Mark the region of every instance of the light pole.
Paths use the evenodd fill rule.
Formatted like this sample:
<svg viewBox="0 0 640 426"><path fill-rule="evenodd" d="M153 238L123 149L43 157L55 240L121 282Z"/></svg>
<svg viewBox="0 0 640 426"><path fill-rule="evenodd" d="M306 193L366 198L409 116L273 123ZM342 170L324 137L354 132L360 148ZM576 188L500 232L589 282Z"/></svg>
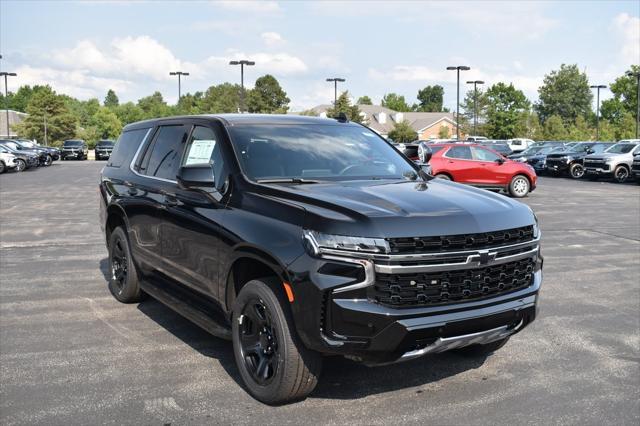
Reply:
<svg viewBox="0 0 640 426"><path fill-rule="evenodd" d="M470 66L449 66L445 69L450 70L457 70L457 95L456 118L456 137L458 141L460 140L459 129L459 102L460 80L460 71L466 71L470 70Z"/></svg>
<svg viewBox="0 0 640 426"><path fill-rule="evenodd" d="M467 81L467 84L473 84L474 86L474 135L477 135L477 118L478 114L477 107L477 85L480 85L484 84L484 81L476 80L474 81Z"/></svg>
<svg viewBox="0 0 640 426"><path fill-rule="evenodd" d="M333 77L335 78L327 78L326 81L329 82L333 82L334 84L334 108L338 107L337 106L337 83L339 82L343 82L347 81L343 78Z"/></svg>
<svg viewBox="0 0 640 426"><path fill-rule="evenodd" d="M635 77L636 79L637 110L636 113L636 126L635 135L636 139L639 138L639 131L638 127L640 122L640 71L626 71L626 75L630 77Z"/></svg>
<svg viewBox="0 0 640 426"><path fill-rule="evenodd" d="M244 60L241 60L237 61L230 61L229 64L232 65L240 65L241 71L241 111L245 110L244 109L244 66L251 66L255 65L255 61Z"/></svg>
<svg viewBox="0 0 640 426"><path fill-rule="evenodd" d="M189 76L189 73L187 72L177 71L175 72L170 72L169 75L173 76L177 75L178 77L178 102L176 103L179 103L181 96L181 77L184 76Z"/></svg>
<svg viewBox="0 0 640 426"><path fill-rule="evenodd" d="M605 85L591 85L590 88L595 89L596 89L597 93L596 117L597 122L596 133L596 140L599 141L599 116L600 96L599 94L601 89L607 88L607 86Z"/></svg>
<svg viewBox="0 0 640 426"><path fill-rule="evenodd" d="M9 115L8 102L8 86L7 79L10 75L11 76L13 77L18 75L16 73L8 72L0 72L0 76L4 76L5 88L5 99L6 121L6 134L8 139L10 136Z"/></svg>

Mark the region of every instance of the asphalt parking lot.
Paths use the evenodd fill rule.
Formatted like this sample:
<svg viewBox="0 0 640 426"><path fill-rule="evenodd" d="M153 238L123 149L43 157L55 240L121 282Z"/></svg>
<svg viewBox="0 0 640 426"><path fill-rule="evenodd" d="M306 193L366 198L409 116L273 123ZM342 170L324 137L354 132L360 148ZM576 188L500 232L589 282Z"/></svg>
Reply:
<svg viewBox="0 0 640 426"><path fill-rule="evenodd" d="M109 293L105 277L107 253L98 223L97 184L102 162L87 161L75 163L57 162L47 169L0 175L0 424L297 424L526 424L639 424L640 418L640 185L541 178L538 189L524 200L536 211L541 223L545 264L540 316L535 323L488 359L469 359L453 354L434 355L403 364L370 368L342 359L328 359L318 389L304 402L273 408L254 401L242 388L229 342L214 338L152 299L137 305L121 305Z"/></svg>

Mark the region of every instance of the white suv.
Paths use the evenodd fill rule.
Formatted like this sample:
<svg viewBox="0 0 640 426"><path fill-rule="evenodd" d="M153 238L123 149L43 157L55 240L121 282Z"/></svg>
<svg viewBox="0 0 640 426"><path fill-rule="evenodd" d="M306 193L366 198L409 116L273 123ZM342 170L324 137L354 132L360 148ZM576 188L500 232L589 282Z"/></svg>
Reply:
<svg viewBox="0 0 640 426"><path fill-rule="evenodd" d="M0 152L0 174L3 173L8 169L12 169L16 167L15 159L16 157L12 154L8 153Z"/></svg>
<svg viewBox="0 0 640 426"><path fill-rule="evenodd" d="M531 146L535 143L533 140L524 138L515 138L507 140L507 143L512 151L515 153L520 152L525 150Z"/></svg>

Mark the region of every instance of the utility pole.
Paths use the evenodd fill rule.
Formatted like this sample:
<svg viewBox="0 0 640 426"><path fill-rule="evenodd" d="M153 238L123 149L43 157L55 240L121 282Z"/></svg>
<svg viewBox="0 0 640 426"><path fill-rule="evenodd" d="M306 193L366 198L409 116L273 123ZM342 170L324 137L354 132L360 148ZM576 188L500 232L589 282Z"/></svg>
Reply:
<svg viewBox="0 0 640 426"><path fill-rule="evenodd" d="M605 85L591 85L590 88L598 90L597 91L597 95L596 116L597 123L596 134L596 140L598 141L600 140L599 135L599 122L600 118L599 114L600 100L600 89L603 89L608 87Z"/></svg>
<svg viewBox="0 0 640 426"><path fill-rule="evenodd" d="M244 78L244 66L251 66L255 65L255 61L245 60L241 60L237 61L230 61L229 64L232 65L240 65L241 71L241 106L240 108L241 112L244 112L245 106L245 101Z"/></svg>
<svg viewBox="0 0 640 426"><path fill-rule="evenodd" d="M6 123L6 132L7 138L10 138L9 113L8 98L8 82L7 78L10 76L14 77L18 75L16 73L8 72L0 72L0 76L4 76L5 88L5 101Z"/></svg>
<svg viewBox="0 0 640 426"><path fill-rule="evenodd" d="M640 112L640 71L630 71L625 72L627 76L636 78L636 89L637 103L636 118L635 139L639 138L639 134Z"/></svg>
<svg viewBox="0 0 640 426"><path fill-rule="evenodd" d="M179 103L181 96L181 77L183 76L187 76L191 75L187 72L177 71L173 72L170 72L169 75L173 76L177 75L178 77L178 99L177 104Z"/></svg>
<svg viewBox="0 0 640 426"><path fill-rule="evenodd" d="M333 77L335 78L327 78L326 81L329 82L333 82L334 84L334 108L338 107L337 106L337 83L339 82L343 82L347 81L343 78Z"/></svg>
<svg viewBox="0 0 640 426"><path fill-rule="evenodd" d="M458 142L460 140L459 125L459 106L460 78L460 71L466 71L470 70L470 66L449 66L445 69L450 70L457 70L457 89L456 124L456 138Z"/></svg>
<svg viewBox="0 0 640 426"><path fill-rule="evenodd" d="M478 94L477 89L477 85L481 85L484 84L484 81L476 80L474 81L467 81L467 84L473 84L474 86L474 135L478 135L477 132L477 119L478 115L477 104L477 96Z"/></svg>

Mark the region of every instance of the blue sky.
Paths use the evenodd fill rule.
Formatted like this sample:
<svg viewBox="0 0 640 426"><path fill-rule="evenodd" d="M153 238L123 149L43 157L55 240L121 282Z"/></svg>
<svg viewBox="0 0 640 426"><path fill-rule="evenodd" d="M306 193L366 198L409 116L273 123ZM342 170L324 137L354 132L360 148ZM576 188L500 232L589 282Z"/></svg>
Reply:
<svg viewBox="0 0 640 426"><path fill-rule="evenodd" d="M512 82L534 101L543 75L565 63L577 63L594 84L609 84L633 63L640 64L640 1L499 1L495 2L469 1L428 2L412 1L339 2L265 1L257 3L240 1L145 2L121 1L54 2L0 1L0 50L3 70L18 72L18 77L10 80L10 88L25 84L51 84L57 91L85 99L92 97L103 99L107 89L114 88L122 101L135 100L158 89L170 103L177 98L177 81L167 73L179 69L192 73L183 83L183 91L196 91L224 81L239 82L239 68L227 65L230 59L254 59L257 65L246 71L245 81L249 87L258 76L268 73L275 75L289 95L293 111L332 101L334 88L324 78L338 76L348 79L344 86L355 97L369 94L377 103L386 92L397 92L414 102L417 91L426 85L440 84L445 87L445 106L455 106L455 73L445 71L447 65L470 65L472 70L463 74L462 80L482 79L491 84L499 81Z"/></svg>

